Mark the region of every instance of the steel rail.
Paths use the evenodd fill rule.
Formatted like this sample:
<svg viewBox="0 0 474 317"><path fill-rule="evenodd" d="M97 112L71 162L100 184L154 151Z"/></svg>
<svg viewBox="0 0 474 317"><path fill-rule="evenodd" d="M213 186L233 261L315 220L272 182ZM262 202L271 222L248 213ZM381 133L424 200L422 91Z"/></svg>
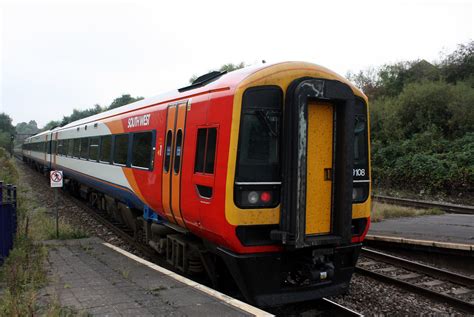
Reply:
<svg viewBox="0 0 474 317"><path fill-rule="evenodd" d="M425 296L434 300L444 302L457 308L470 313L474 313L474 304L460 300L460 299L441 293L440 293L403 281L378 273L356 266L355 272L375 279L383 282L391 284L396 285L405 289Z"/></svg>
<svg viewBox="0 0 474 317"><path fill-rule="evenodd" d="M474 278L467 276L455 273L445 270L416 262L402 258L366 248L362 248L361 253L365 257L391 264L396 266L400 266L406 269L421 272L432 277L441 279L446 280L450 282L468 287L474 289Z"/></svg>
<svg viewBox="0 0 474 317"><path fill-rule="evenodd" d="M368 249L362 248L361 255L374 260L386 263L424 274L432 277L441 279L456 284L465 286L473 289L473 279L469 277L432 267L411 261ZM474 304L443 293L437 292L421 286L414 284L370 270L357 265L355 269L355 272L375 279L385 283L396 285L407 290L424 296L434 300L447 303L457 308L470 313L474 313Z"/></svg>
<svg viewBox="0 0 474 317"><path fill-rule="evenodd" d="M464 214L474 214L474 206L453 204L451 203L440 202L419 200L412 199L391 197L382 195L373 195L373 199L376 201L390 204L394 204L404 206L422 208L426 209L429 208L437 208L444 211L449 213Z"/></svg>
<svg viewBox="0 0 474 317"><path fill-rule="evenodd" d="M360 317L364 316L364 315L344 306L326 298L322 298L322 302L325 310L329 312L334 316L351 317Z"/></svg>

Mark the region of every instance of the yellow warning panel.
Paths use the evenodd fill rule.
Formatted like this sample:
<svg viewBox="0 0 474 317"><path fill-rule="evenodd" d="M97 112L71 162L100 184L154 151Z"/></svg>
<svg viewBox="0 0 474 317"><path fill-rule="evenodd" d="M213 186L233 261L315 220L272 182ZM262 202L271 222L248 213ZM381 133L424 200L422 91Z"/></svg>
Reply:
<svg viewBox="0 0 474 317"><path fill-rule="evenodd" d="M329 233L331 230L332 172L333 150L333 115L334 109L332 104L321 102L309 102L308 107L308 123L307 164L307 172L306 213L306 224L305 233L308 235Z"/></svg>

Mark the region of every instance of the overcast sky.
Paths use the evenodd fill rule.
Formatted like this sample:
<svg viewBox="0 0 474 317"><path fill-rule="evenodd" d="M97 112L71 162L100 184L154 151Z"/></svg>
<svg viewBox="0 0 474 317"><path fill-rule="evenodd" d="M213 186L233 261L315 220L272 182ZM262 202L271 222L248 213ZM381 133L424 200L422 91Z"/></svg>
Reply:
<svg viewBox="0 0 474 317"><path fill-rule="evenodd" d="M20 1L4 2L0 2L0 101L0 110L9 114L16 123L33 119L41 126L71 113L73 108L86 109L97 103L103 106L109 105L113 99L125 93L147 97L185 85L193 74L201 74L228 62L254 64L264 59L268 62L298 60L316 63L327 67L341 74L387 63L423 58L429 61L438 60L440 51L451 52L460 43L465 43L473 38L473 1L297 1L242 1L120 1L46 1L30 2Z"/></svg>

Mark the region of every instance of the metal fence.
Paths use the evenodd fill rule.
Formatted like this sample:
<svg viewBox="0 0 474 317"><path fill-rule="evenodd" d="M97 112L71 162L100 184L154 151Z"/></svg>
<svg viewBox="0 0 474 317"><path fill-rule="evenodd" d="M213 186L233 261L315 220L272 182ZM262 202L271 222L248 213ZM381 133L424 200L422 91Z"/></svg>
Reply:
<svg viewBox="0 0 474 317"><path fill-rule="evenodd" d="M17 187L10 184L4 185L3 182L0 182L0 264L1 266L8 255L13 246L14 239L17 229Z"/></svg>

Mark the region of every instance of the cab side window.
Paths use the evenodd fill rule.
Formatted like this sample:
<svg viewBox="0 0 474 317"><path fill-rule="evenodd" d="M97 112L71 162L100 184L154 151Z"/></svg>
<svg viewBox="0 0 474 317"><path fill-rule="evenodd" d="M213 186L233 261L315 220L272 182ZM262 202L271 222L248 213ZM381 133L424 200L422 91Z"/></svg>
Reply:
<svg viewBox="0 0 474 317"><path fill-rule="evenodd" d="M199 128L197 134L197 138L196 153L194 171L195 173L214 174L215 160L217 137L217 128Z"/></svg>

